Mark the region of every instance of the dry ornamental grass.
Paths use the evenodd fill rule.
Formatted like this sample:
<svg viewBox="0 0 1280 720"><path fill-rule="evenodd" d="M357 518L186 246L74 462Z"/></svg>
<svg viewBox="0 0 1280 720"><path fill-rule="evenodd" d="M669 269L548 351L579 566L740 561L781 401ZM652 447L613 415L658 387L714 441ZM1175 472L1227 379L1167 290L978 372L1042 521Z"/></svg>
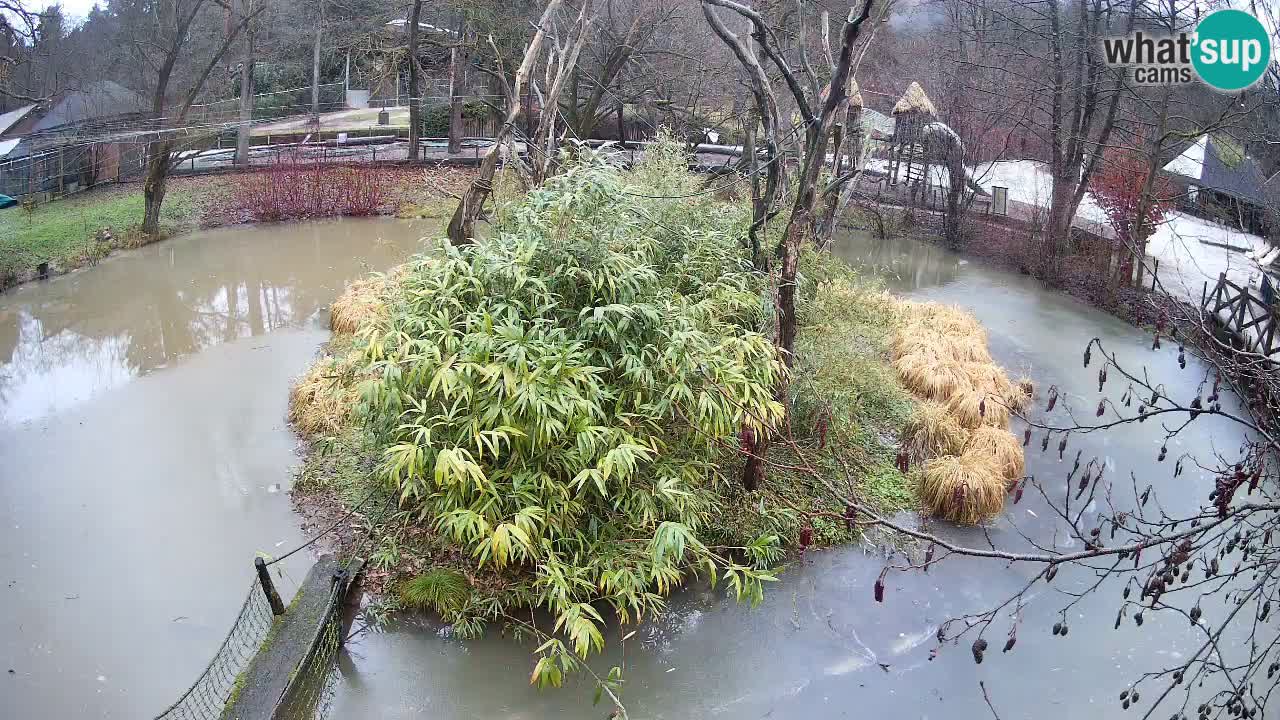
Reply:
<svg viewBox="0 0 1280 720"><path fill-rule="evenodd" d="M989 356L986 331L973 315L956 307L901 300L898 326L890 344L894 368L905 387L924 401L902 431L903 448L913 463L924 462L920 490L922 505L929 514L959 523L976 524L1001 513L1009 484L1023 474L1024 458L1021 443L1007 430L1012 413L1025 409L1033 391L1029 380L1014 383Z"/></svg>
<svg viewBox="0 0 1280 720"><path fill-rule="evenodd" d="M352 335L360 328L375 321L386 314L386 306L384 297L388 284L388 278L383 275L373 275L348 284L345 292L331 304L330 315L331 330L340 335Z"/></svg>

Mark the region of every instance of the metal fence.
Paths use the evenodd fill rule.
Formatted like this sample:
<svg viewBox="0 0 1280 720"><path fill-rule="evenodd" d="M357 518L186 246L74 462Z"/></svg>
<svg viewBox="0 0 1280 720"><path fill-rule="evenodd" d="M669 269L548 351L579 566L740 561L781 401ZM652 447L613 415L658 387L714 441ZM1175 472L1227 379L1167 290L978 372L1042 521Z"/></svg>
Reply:
<svg viewBox="0 0 1280 720"><path fill-rule="evenodd" d="M267 597L255 574L245 600L229 633L202 674L182 696L168 708L157 716L156 720L218 720L222 717L227 703L234 693L238 679L267 638L274 623L274 616Z"/></svg>
<svg viewBox="0 0 1280 720"><path fill-rule="evenodd" d="M324 720L331 711L339 677L337 657L344 640L344 608L348 584L346 576L335 580L324 622L318 628L310 650L295 669L290 682L284 693L277 711L277 720Z"/></svg>
<svg viewBox="0 0 1280 720"><path fill-rule="evenodd" d="M125 141L95 142L73 143L34 152L28 155L0 162L0 193L19 199L30 197L38 201L43 201L72 194L101 183L142 178L145 169L146 143Z"/></svg>

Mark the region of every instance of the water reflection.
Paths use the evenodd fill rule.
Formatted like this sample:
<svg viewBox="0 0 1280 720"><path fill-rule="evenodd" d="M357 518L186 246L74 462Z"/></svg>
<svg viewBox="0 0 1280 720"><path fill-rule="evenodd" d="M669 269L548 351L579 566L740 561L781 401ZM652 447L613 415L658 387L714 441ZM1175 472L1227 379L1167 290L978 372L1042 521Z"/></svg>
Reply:
<svg viewBox="0 0 1280 720"><path fill-rule="evenodd" d="M962 268L967 262L954 253L934 244L921 242L901 236L881 238L869 232L855 230L843 233L833 240L832 251L857 267L873 275L883 278L889 288L896 291L908 291L948 284L957 278Z"/></svg>
<svg viewBox="0 0 1280 720"><path fill-rule="evenodd" d="M0 425L34 420L69 408L140 375L167 366L215 344L303 325L318 313L348 279L368 268L390 266L419 244L411 225L392 220L373 225L352 220L322 223L226 229L191 235L108 259L97 267L38 285L23 287L0 297Z"/></svg>
<svg viewBox="0 0 1280 720"><path fill-rule="evenodd" d="M385 269L409 254L433 228L380 219L291 226L243 227L179 238L110 259L98 267L0 295L0 583L0 670L1 718L151 718L197 679L225 636L245 597L256 552L274 554L299 545L313 530L300 528L288 494L297 441L285 422L289 381L302 372L329 335L317 316L346 283L369 267ZM309 554L299 553L277 567L276 584L287 597L309 566Z"/></svg>

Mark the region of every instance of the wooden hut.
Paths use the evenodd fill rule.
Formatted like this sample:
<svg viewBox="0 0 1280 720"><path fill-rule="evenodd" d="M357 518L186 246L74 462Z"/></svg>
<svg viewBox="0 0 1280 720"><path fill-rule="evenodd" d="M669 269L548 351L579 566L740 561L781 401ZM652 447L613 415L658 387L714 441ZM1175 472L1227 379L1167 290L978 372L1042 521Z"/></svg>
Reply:
<svg viewBox="0 0 1280 720"><path fill-rule="evenodd" d="M925 125L936 120L937 110L918 82L913 81L892 110L895 122L891 145L889 176L891 183L905 182L911 190L913 199L927 180L928 173L922 138L922 131Z"/></svg>

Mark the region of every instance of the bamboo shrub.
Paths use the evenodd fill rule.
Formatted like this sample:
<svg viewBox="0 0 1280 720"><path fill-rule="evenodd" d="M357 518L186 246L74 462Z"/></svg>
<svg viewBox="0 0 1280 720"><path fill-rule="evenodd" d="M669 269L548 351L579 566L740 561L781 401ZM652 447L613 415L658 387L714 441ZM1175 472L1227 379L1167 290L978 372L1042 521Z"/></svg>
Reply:
<svg viewBox="0 0 1280 720"><path fill-rule="evenodd" d="M446 537L481 571L501 573L516 585L505 601L457 605L474 608L468 622L506 620L517 605L542 606L555 616L532 673L535 685L555 685L603 642L604 606L625 623L661 612L665 596L695 571L712 582L724 581L740 600L758 601L772 575L758 563L737 560L703 542L698 533L728 486L717 461L745 427L762 433L784 413L772 392L784 367L766 334L760 282L745 263L738 243L748 221L744 211L709 200L659 201L640 196L669 194L690 179L662 150L628 176L608 164L602 156L583 147L576 161L506 210L489 236L409 263L387 290L388 318L364 330L364 413L384 448L381 476L398 491L402 504ZM757 544L778 545L777 537L763 537Z"/></svg>

